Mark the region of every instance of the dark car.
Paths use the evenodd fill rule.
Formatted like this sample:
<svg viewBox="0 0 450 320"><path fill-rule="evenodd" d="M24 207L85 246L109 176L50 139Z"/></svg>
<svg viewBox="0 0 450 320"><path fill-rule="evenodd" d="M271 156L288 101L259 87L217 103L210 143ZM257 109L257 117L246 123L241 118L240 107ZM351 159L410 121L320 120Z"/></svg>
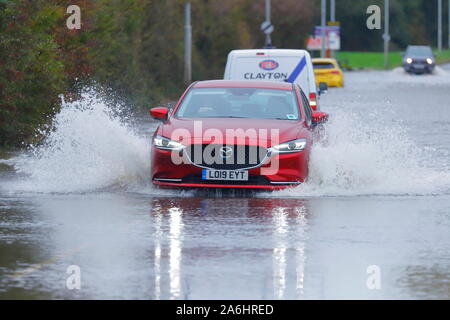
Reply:
<svg viewBox="0 0 450 320"><path fill-rule="evenodd" d="M406 72L410 73L421 74L428 73L432 73L435 67L435 56L429 46L425 46L409 45L407 49L403 55L403 67Z"/></svg>

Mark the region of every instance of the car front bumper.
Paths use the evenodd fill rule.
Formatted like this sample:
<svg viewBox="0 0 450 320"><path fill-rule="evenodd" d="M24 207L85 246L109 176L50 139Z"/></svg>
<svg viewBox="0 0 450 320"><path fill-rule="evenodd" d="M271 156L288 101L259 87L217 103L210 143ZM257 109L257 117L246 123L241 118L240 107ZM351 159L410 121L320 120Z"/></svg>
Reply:
<svg viewBox="0 0 450 320"><path fill-rule="evenodd" d="M180 164L173 164L171 156L172 151L163 150L153 147L151 161L151 177L153 184L160 186L173 187L181 187L190 188L194 187L213 188L230 188L265 189L281 189L296 186L305 181L308 175L308 149L299 152L274 155L266 159L261 166L255 168L247 169L249 178L248 181L202 180L202 168L186 161ZM272 165L276 170L267 171Z"/></svg>
<svg viewBox="0 0 450 320"><path fill-rule="evenodd" d="M428 73L433 72L434 68L435 68L435 64L415 64L417 63L408 64L404 63L406 64L403 64L403 67L406 72L424 73Z"/></svg>

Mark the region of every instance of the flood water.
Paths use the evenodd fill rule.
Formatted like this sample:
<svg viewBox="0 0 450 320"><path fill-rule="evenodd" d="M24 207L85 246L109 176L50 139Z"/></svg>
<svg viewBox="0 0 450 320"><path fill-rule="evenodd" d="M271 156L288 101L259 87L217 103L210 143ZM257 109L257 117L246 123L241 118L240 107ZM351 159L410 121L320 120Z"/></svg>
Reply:
<svg viewBox="0 0 450 320"><path fill-rule="evenodd" d="M104 103L87 93L81 101L64 104L61 112L55 119L55 130L47 135L46 143L24 152L1 154L0 171L0 298L21 299L307 299L450 299L450 67L444 66L433 76L409 76L400 71L365 71L346 73L346 88L331 90L321 98L321 109L331 114L326 142L315 146L312 154L310 180L298 188L274 192L197 191L161 190L153 188L149 182L149 140L156 123L145 118L129 119L122 114L111 115ZM79 268L81 288L71 290L66 286L71 265Z"/></svg>

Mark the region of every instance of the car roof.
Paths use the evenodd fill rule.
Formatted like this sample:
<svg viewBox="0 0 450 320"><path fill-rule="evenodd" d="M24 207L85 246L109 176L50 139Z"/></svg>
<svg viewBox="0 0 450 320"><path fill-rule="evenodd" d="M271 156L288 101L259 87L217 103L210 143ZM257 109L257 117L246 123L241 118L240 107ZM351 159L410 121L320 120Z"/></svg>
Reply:
<svg viewBox="0 0 450 320"><path fill-rule="evenodd" d="M208 80L206 81L199 81L194 84L192 88L261 88L266 89L289 90L293 90L293 86L292 83L276 81L258 81L236 80Z"/></svg>
<svg viewBox="0 0 450 320"><path fill-rule="evenodd" d="M256 56L258 52L259 53L263 53L266 55L268 54L272 56L280 55L283 56L295 56L309 54L307 50L299 49L274 49L262 48L260 49L240 49L232 50L229 54L244 56Z"/></svg>

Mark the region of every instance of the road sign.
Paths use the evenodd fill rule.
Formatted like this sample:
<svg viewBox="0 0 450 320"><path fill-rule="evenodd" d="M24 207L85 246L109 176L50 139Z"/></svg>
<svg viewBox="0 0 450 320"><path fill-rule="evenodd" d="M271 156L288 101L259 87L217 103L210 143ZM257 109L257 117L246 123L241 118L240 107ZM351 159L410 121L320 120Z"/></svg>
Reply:
<svg viewBox="0 0 450 320"><path fill-rule="evenodd" d="M340 50L340 39L339 35L333 32L330 32L325 38L325 49L336 50ZM319 36L310 36L307 41L307 50L321 50L321 37Z"/></svg>
<svg viewBox="0 0 450 320"><path fill-rule="evenodd" d="M307 41L307 50L321 50L321 39L320 37L316 37L310 36Z"/></svg>
<svg viewBox="0 0 450 320"><path fill-rule="evenodd" d="M339 37L340 35L340 26L325 26L325 34L327 37L329 33L332 32L336 33ZM321 32L322 28L321 26L315 26L314 31L314 36L321 36Z"/></svg>
<svg viewBox="0 0 450 320"><path fill-rule="evenodd" d="M340 26L336 25L331 26L325 26L325 48L332 50L340 50ZM314 31L314 35L308 39L307 46L307 50L321 50L321 36L322 26L315 26Z"/></svg>
<svg viewBox="0 0 450 320"><path fill-rule="evenodd" d="M327 41L328 39L328 43L327 47L332 50L340 50L340 35L337 33L333 31L330 31L328 34Z"/></svg>
<svg viewBox="0 0 450 320"><path fill-rule="evenodd" d="M270 23L272 22L266 21L264 21L261 25L261 30L266 34L271 34L274 30L274 26Z"/></svg>
<svg viewBox="0 0 450 320"><path fill-rule="evenodd" d="M340 26L340 22L338 21L328 21L327 24L329 26Z"/></svg>

